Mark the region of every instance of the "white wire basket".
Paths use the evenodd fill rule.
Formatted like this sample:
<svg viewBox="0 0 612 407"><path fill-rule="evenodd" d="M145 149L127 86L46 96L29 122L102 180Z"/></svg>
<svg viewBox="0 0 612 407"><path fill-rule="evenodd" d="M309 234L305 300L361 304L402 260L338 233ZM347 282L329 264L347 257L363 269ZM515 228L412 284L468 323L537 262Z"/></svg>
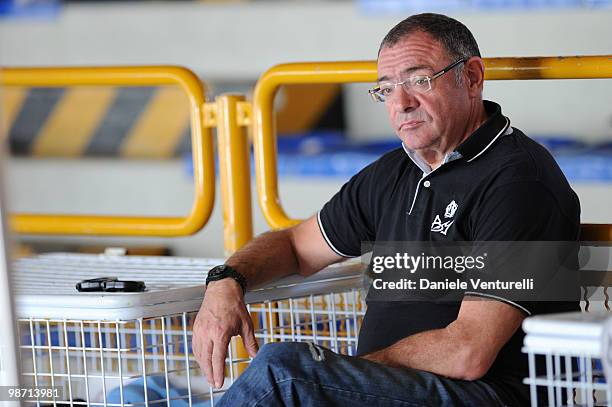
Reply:
<svg viewBox="0 0 612 407"><path fill-rule="evenodd" d="M39 405L143 406L154 405L181 406L211 406L251 362L237 337L232 340L226 360L226 381L224 389L213 389L206 381L191 351L192 325L203 297L205 274L215 265L223 262L219 259L206 259L141 256L117 256L55 253L15 261L13 275L23 385L42 387L52 386L61 390L58 396L25 401ZM246 300L255 324L255 335L260 343L288 341L311 341L340 353L352 355L356 352L358 332L365 310L362 292L362 267L360 263L346 263L330 267L308 278L293 276L247 294ZM140 293L78 293L74 285L82 279L111 276L127 280L143 280L148 291Z"/></svg>
<svg viewBox="0 0 612 407"><path fill-rule="evenodd" d="M530 317L525 319L522 327L526 333L523 351L528 354L529 376L524 382L530 386L531 406L608 406L612 399L602 367L602 329L610 314L605 312L571 312ZM541 371L536 370L536 363L546 367Z"/></svg>

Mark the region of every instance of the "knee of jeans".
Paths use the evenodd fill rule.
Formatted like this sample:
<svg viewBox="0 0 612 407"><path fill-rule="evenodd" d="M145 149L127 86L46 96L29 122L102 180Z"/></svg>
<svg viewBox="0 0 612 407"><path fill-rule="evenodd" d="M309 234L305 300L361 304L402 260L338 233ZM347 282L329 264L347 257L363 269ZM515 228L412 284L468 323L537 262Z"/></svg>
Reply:
<svg viewBox="0 0 612 407"><path fill-rule="evenodd" d="M294 342L279 342L275 343L269 343L264 345L259 351L257 355L258 358L261 357L265 359L279 359L283 358L287 356L295 357L295 355L301 353L307 349L306 344L302 343Z"/></svg>
<svg viewBox="0 0 612 407"><path fill-rule="evenodd" d="M294 364L296 361L309 354L308 349L308 345L305 343L289 342L280 342L276 343L270 343L263 346L259 351L253 363L265 364L267 366L286 366L289 364Z"/></svg>

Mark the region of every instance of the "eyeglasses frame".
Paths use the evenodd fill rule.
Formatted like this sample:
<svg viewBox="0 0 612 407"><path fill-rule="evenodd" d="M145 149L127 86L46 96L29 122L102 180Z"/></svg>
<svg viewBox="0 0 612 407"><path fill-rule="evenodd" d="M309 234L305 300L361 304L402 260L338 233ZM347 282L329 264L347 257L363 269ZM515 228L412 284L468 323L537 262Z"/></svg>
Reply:
<svg viewBox="0 0 612 407"><path fill-rule="evenodd" d="M452 63L439 71L435 73L430 77L425 75L426 78L428 78L429 88L426 92L429 92L431 89L431 82L436 79L442 76L460 64L465 62L470 58L462 58ZM385 102L385 100L379 99L378 93L381 89L380 85L368 90L368 92L373 100L377 102ZM402 86L410 80L408 78L407 80L400 82L393 83L395 90L398 86Z"/></svg>

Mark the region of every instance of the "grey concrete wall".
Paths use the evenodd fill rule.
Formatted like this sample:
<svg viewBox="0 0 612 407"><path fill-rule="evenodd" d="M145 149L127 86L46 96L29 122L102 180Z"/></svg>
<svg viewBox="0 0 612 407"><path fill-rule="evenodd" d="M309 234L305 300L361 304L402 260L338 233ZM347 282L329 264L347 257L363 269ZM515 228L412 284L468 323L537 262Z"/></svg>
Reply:
<svg viewBox="0 0 612 407"><path fill-rule="evenodd" d="M0 22L0 63L11 65L95 65L124 64L177 64L189 67L206 79L216 81L253 81L274 64L293 61L375 59L380 39L403 15L365 16L354 2L263 2L222 5L191 2L80 4L67 5L56 18L49 20L5 20ZM484 56L586 55L612 53L612 9L536 9L526 11L466 12L453 15L466 23L474 32ZM513 82L487 84L487 96L500 101L516 123L531 134L558 134L598 140L612 137L612 80L556 84L528 82L518 85ZM357 138L371 138L390 133L385 118L372 108L363 88L347 90L347 111L351 136Z"/></svg>

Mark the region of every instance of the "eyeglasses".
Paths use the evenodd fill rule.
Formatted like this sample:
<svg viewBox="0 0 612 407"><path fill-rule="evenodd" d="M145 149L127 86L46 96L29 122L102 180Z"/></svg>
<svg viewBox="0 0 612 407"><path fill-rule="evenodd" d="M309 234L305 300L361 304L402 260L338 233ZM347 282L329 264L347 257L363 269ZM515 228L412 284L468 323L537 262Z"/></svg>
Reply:
<svg viewBox="0 0 612 407"><path fill-rule="evenodd" d="M431 82L440 77L462 63L466 62L468 58L464 58L454 62L431 76L421 75L415 75L403 81L395 83L393 82L384 82L373 88L367 91L375 102L384 102L393 95L397 87L401 85L406 92L415 92L421 94L431 91Z"/></svg>

